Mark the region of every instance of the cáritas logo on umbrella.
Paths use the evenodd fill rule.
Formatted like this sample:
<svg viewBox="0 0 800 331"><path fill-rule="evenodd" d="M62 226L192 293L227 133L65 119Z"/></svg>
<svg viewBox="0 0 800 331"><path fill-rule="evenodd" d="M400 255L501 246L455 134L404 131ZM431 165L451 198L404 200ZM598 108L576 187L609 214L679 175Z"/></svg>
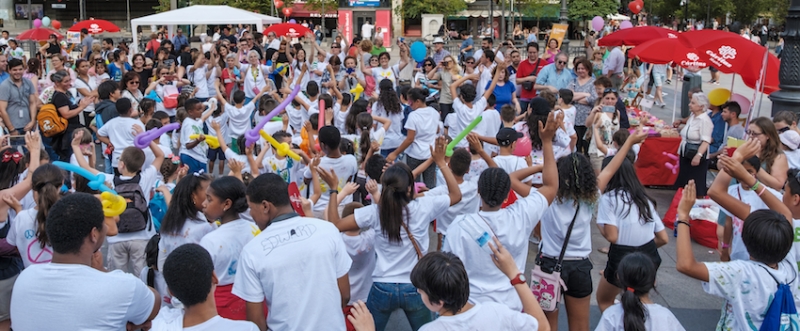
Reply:
<svg viewBox="0 0 800 331"><path fill-rule="evenodd" d="M700 57L694 52L690 52L685 55L688 60L682 60L680 64L683 68L692 69L698 70L707 67L707 63L703 61L700 61Z"/></svg>
<svg viewBox="0 0 800 331"><path fill-rule="evenodd" d="M296 30L295 28L289 28L287 35L287 37L294 38L298 38L300 35Z"/></svg>
<svg viewBox="0 0 800 331"><path fill-rule="evenodd" d="M710 57L710 60L715 66L720 67L724 66L728 68L732 68L732 64L728 60L734 60L737 55L737 50L731 46L723 45L715 52L712 50L706 50L706 54Z"/></svg>

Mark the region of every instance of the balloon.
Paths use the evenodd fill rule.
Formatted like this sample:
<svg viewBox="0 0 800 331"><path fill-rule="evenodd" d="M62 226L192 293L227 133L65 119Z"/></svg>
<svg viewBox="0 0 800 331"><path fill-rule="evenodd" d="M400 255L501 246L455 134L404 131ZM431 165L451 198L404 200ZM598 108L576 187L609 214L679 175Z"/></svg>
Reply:
<svg viewBox="0 0 800 331"><path fill-rule="evenodd" d="M33 22L34 27L36 28L40 28L42 25L42 20L37 18Z"/></svg>
<svg viewBox="0 0 800 331"><path fill-rule="evenodd" d="M69 172L72 172L85 178L90 181L87 184L91 189L103 192L110 192L114 194L118 194L115 191L107 187L105 184L106 177L104 173L99 173L95 175L88 170L72 164L60 161L53 161L52 164L60 168Z"/></svg>
<svg viewBox="0 0 800 331"><path fill-rule="evenodd" d="M45 16L41 21L42 22L42 26L46 27L50 26L51 22L51 19L49 17Z"/></svg>
<svg viewBox="0 0 800 331"><path fill-rule="evenodd" d="M603 28L605 23L602 17L600 16L595 16L592 20L592 26L593 30L597 31L601 31Z"/></svg>
<svg viewBox="0 0 800 331"><path fill-rule="evenodd" d="M624 29L632 28L633 27L631 22L629 21L624 21L620 24L620 28L621 30Z"/></svg>
<svg viewBox="0 0 800 331"><path fill-rule="evenodd" d="M287 8L283 8L282 12L284 15L285 16L291 16L292 12L292 8L285 7Z"/></svg>
<svg viewBox="0 0 800 331"><path fill-rule="evenodd" d="M517 139L514 151L513 150L512 154L519 157L525 157L531 154L532 149L532 145L530 139L526 134L521 138Z"/></svg>
<svg viewBox="0 0 800 331"><path fill-rule="evenodd" d="M730 96L730 101L734 102L734 101L738 103L741 109L741 115L748 114L751 106L751 101L750 103L749 99L742 95L737 93L735 93Z"/></svg>
<svg viewBox="0 0 800 331"><path fill-rule="evenodd" d="M642 9L642 5L644 4L636 0L635 1L631 1L628 6L629 10L634 14L638 14Z"/></svg>
<svg viewBox="0 0 800 331"><path fill-rule="evenodd" d="M220 143L217 137L209 135L205 135L205 141L211 149L216 149L220 147ZM188 137L193 140L194 140L198 139L200 135L198 134L193 134Z"/></svg>
<svg viewBox="0 0 800 331"><path fill-rule="evenodd" d="M101 192L101 202L103 207L104 217L113 217L121 215L127 207L127 203L124 198L118 195L107 192Z"/></svg>
<svg viewBox="0 0 800 331"><path fill-rule="evenodd" d="M276 8L280 8L283 7L284 4L283 1L277 0L273 2L275 3L274 4Z"/></svg>
<svg viewBox="0 0 800 331"><path fill-rule="evenodd" d="M52 27L55 29L60 29L62 25L61 26L61 22L57 20L53 20L51 23Z"/></svg>
<svg viewBox="0 0 800 331"><path fill-rule="evenodd" d="M463 130L446 146L445 155L448 157L452 156L453 150L457 144L479 124L482 120L482 116L478 116Z"/></svg>
<svg viewBox="0 0 800 331"><path fill-rule="evenodd" d="M273 146L279 156L288 156L296 160L301 160L301 157L292 150L288 143L278 143L273 137L268 135L265 131L261 130L259 132L262 137Z"/></svg>
<svg viewBox="0 0 800 331"><path fill-rule="evenodd" d="M417 62L420 62L425 61L424 60L427 55L427 48L422 41L416 41L410 45L410 54L413 59Z"/></svg>
<svg viewBox="0 0 800 331"><path fill-rule="evenodd" d="M360 83L350 90L350 92L353 96L353 101L354 101L358 100L361 95L364 91L364 88Z"/></svg>
<svg viewBox="0 0 800 331"><path fill-rule="evenodd" d="M180 123L171 123L167 125L160 128L154 128L145 132L141 133L135 137L134 142L134 146L141 149L148 147L151 141L159 137L165 133L171 131L176 130L180 127Z"/></svg>
<svg viewBox="0 0 800 331"><path fill-rule="evenodd" d="M679 159L677 155L665 152L661 152L663 153L661 154L675 162L673 163L669 162L665 162L664 164L666 168L670 170L673 174L677 174L679 170Z"/></svg>
<svg viewBox="0 0 800 331"><path fill-rule="evenodd" d="M295 19L291 19L287 22L292 23L297 23Z"/></svg>
<svg viewBox="0 0 800 331"><path fill-rule="evenodd" d="M708 98L711 105L715 106L719 106L726 102L731 96L730 90L723 88L716 88L708 93Z"/></svg>
<svg viewBox="0 0 800 331"><path fill-rule="evenodd" d="M301 88L301 84L297 84L292 92L274 109L264 117L261 120L253 129L249 130L245 133L246 145L249 146L253 144L258 141L260 135L259 131L263 128L265 124L278 114L283 111L288 104L292 101L299 92Z"/></svg>
<svg viewBox="0 0 800 331"><path fill-rule="evenodd" d="M325 110L326 112L325 104L324 100L320 98L319 103L318 125L318 130L325 126Z"/></svg>

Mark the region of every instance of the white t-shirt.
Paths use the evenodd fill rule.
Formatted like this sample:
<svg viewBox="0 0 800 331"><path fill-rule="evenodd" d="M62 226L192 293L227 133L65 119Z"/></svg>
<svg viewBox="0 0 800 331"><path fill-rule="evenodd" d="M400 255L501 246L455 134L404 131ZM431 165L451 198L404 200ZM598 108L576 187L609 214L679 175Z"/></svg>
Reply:
<svg viewBox="0 0 800 331"><path fill-rule="evenodd" d="M306 109L305 110L303 106L295 107L290 104L288 104L285 109L286 113L289 118L289 125L293 128L298 129L302 128L305 122L309 119L310 115Z"/></svg>
<svg viewBox="0 0 800 331"><path fill-rule="evenodd" d="M724 213L732 219L732 232L730 256L730 260L749 260L750 256L742 240L742 230L744 221L734 216L726 210L720 207L720 212ZM758 195L755 191L747 190L738 185L728 186L728 194L738 199L746 204L750 205L750 211L751 213L757 210L766 210L770 209ZM782 193L765 186L767 190L780 200L782 199Z"/></svg>
<svg viewBox="0 0 800 331"><path fill-rule="evenodd" d="M417 253L405 230L401 227L400 231L401 243L391 243L387 235L383 233L380 221L378 205L374 204L362 208L356 209L354 215L357 225L362 229L372 229L376 230L375 247L377 255L377 261L373 277L373 282L398 283L410 284L410 272L418 261ZM428 223L445 213L450 205L450 196L424 196L412 200L407 207L402 219L407 220L407 227L417 242L422 252L427 252L429 246Z"/></svg>
<svg viewBox="0 0 800 331"><path fill-rule="evenodd" d="M188 78L195 86L195 98L208 98L209 96L207 81L206 77L205 77L207 70L205 66L201 66L201 67L194 69L195 70L188 75L192 75ZM192 69L195 66L188 66L187 71Z"/></svg>
<svg viewBox="0 0 800 331"><path fill-rule="evenodd" d="M209 129L209 135L216 135L211 124L215 122L220 124L220 130L222 134L222 137L217 137L223 139L222 143L227 145L231 143L231 138L229 133L228 122L228 113L224 112L217 117L211 116L207 119L206 123Z"/></svg>
<svg viewBox="0 0 800 331"><path fill-rule="evenodd" d="M487 163L482 157L477 159L473 159L470 164L470 168L468 173L464 175L464 180L467 180L477 182L480 176L483 171L489 168ZM462 194L463 196L463 191Z"/></svg>
<svg viewBox="0 0 800 331"><path fill-rule="evenodd" d="M153 269L154 275L154 284L153 288L158 292L161 299L161 309L163 310L167 307L171 307L171 297L169 294L168 290L163 274L159 271ZM141 271L139 275L140 280L147 285L147 280L150 269L150 267L145 266Z"/></svg>
<svg viewBox="0 0 800 331"><path fill-rule="evenodd" d="M85 89L90 93L97 88L99 84L97 81L95 76L90 76L88 81L84 81L81 77L77 77L73 80L75 89ZM88 113L93 112L96 104L92 103L85 107L83 111ZM82 100L83 96L79 91L75 95L75 104Z"/></svg>
<svg viewBox="0 0 800 331"><path fill-rule="evenodd" d="M800 149L799 149L792 151L788 150L784 150L784 153L786 156L789 166L790 169L800 169Z"/></svg>
<svg viewBox="0 0 800 331"><path fill-rule="evenodd" d="M214 268L219 281L218 285L223 286L233 284L234 279L237 269L237 262L241 252L245 245L255 237L260 231L254 223L242 219L239 219L220 225L217 229L205 235L200 241L200 245L206 249L211 256L214 263Z"/></svg>
<svg viewBox="0 0 800 331"><path fill-rule="evenodd" d="M247 172L251 172L252 173L249 161L247 156L246 155L242 155L235 153L232 149L228 148L227 148L224 153L225 156L227 160L229 160L233 159L243 163L242 170L243 173Z"/></svg>
<svg viewBox="0 0 800 331"><path fill-rule="evenodd" d="M492 64L488 67L481 65L482 70L480 71L480 75L478 83L476 87L476 91L477 95L483 95L486 89L488 83L492 82L493 75L493 71L496 66L496 62L492 62ZM500 55L498 52L496 56Z"/></svg>
<svg viewBox="0 0 800 331"><path fill-rule="evenodd" d="M709 282L702 282L703 289L709 294L726 299L717 329L728 330L740 330L760 328L763 321L763 315L767 310L771 301L771 296L777 291L777 285L774 279L768 273L772 274L777 280L785 284L789 283L796 306L800 306L800 284L796 262L789 258L797 253L793 250L778 265L778 270L773 269L759 262L748 260L733 260L729 262L705 262L708 272Z"/></svg>
<svg viewBox="0 0 800 331"><path fill-rule="evenodd" d="M377 85L384 79L389 79L393 85L393 89L396 85L397 75L400 71L399 64L395 64L385 69L380 66L371 68L372 75L374 78ZM376 92L381 93L377 89Z"/></svg>
<svg viewBox="0 0 800 331"><path fill-rule="evenodd" d="M437 135L439 120L439 113L431 107L423 107L410 112L404 128L407 130L412 130L416 133L414 140L405 151L407 155L415 159L424 160L431 157L430 148L435 142Z"/></svg>
<svg viewBox="0 0 800 331"><path fill-rule="evenodd" d="M446 234L449 226L457 216L468 214L473 214L479 211L481 203L480 197L477 192L477 182L465 180L458 186L462 194L462 199L457 203L449 207L446 212L436 219L436 227L437 233ZM439 185L424 193L427 196L449 196L447 185Z"/></svg>
<svg viewBox="0 0 800 331"><path fill-rule="evenodd" d="M133 129L132 129L134 125L140 127L144 131L144 126L140 120L128 117L124 117L118 116L103 125L98 131L98 135L105 137L108 137L114 147L114 150L112 154L112 167L117 167L121 155L125 147L134 146L134 139L135 137Z"/></svg>
<svg viewBox="0 0 800 331"><path fill-rule="evenodd" d="M135 276L120 271L102 272L86 265L72 264L49 263L35 265L25 268L17 278L11 298L10 310L14 331L72 329L70 330L125 330L128 321L137 325L144 323L150 315L154 307L155 297L151 290Z"/></svg>
<svg viewBox="0 0 800 331"><path fill-rule="evenodd" d="M496 137L496 136L503 124L500 114L496 109L487 109L480 115L484 118L473 131L485 137ZM489 143L483 143L484 150L491 156L493 152L499 154L499 147Z"/></svg>
<svg viewBox="0 0 800 331"><path fill-rule="evenodd" d="M187 144L194 140L189 137L194 134L203 134L203 122L199 119L194 119L187 117L183 122L181 126L181 133L180 138L181 144L179 153L189 156L201 163L207 163L208 158L207 157L208 145L204 140L191 149L186 148Z"/></svg>
<svg viewBox="0 0 800 331"><path fill-rule="evenodd" d="M348 254L352 260L352 264L348 273L350 285L350 300L348 305L353 305L359 300L366 302L373 282L372 277L376 262L375 247L375 241L376 231L371 229L362 232L356 236L351 236L344 233L341 234Z"/></svg>
<svg viewBox="0 0 800 331"><path fill-rule="evenodd" d="M225 104L225 111L228 115L229 125L229 136L232 138L237 139L247 131L250 127L250 115L255 109L255 103L251 102L239 108L231 104Z"/></svg>
<svg viewBox="0 0 800 331"><path fill-rule="evenodd" d="M576 217L575 218L576 207L573 199L566 199L562 202L554 201L543 214L541 225L542 247L541 252L545 255L552 257L558 257L561 251L567 231L574 216L575 224L570 235L570 240L565 253L565 257L588 257L591 252L591 221L595 210L592 204L582 203Z"/></svg>
<svg viewBox="0 0 800 331"><path fill-rule="evenodd" d="M168 255L178 247L184 244L191 243L199 244L203 237L214 230L215 226L208 222L202 212L198 212L197 216L198 220L187 219L178 235L173 235L162 232L158 247L159 247L158 262L157 261L158 270L163 270L163 265Z"/></svg>
<svg viewBox="0 0 800 331"><path fill-rule="evenodd" d="M639 217L639 210L637 206L631 202L626 202L627 198L623 200L622 195L627 193L616 191L604 193L600 198L597 213L597 224L608 224L617 227L618 233L618 238L615 245L622 245L636 247L646 244L655 238L655 233L664 230L664 225L653 204L648 200L651 211L652 221L642 224L642 220Z"/></svg>
<svg viewBox="0 0 800 331"><path fill-rule="evenodd" d="M16 247L20 253L23 263L26 268L33 264L49 263L52 258L52 248L49 244L42 248L36 236L38 225L36 218L38 210L34 209L27 209L22 211L12 220L6 240L9 244Z"/></svg>
<svg viewBox="0 0 800 331"><path fill-rule="evenodd" d="M495 267L491 257L491 251L487 244L492 241L491 236L495 235L511 254L520 270L525 270L528 252L529 237L548 205L546 198L537 191L532 191L527 197L519 199L506 208L491 212L483 211L473 214L458 217L448 229L442 251L452 252L461 259L468 274L470 286L470 303L476 303L495 302L503 304L516 311L521 311L522 304L515 290L503 273Z"/></svg>
<svg viewBox="0 0 800 331"><path fill-rule="evenodd" d="M237 331L259 331L258 327L253 322L247 321L230 320L217 315L202 323L191 327L184 327L182 331L216 331L220 330Z"/></svg>
<svg viewBox="0 0 800 331"><path fill-rule="evenodd" d="M557 110L554 112L554 116L560 112L564 112L564 117L563 122L567 135L571 136L576 133L574 127L575 123L576 111L577 111L575 106L569 106L571 107L561 110Z"/></svg>
<svg viewBox="0 0 800 331"><path fill-rule="evenodd" d="M341 297L336 280L346 275L351 266L351 260L347 252L339 230L331 223L314 218L294 217L289 219L271 224L245 246L240 257L232 293L248 302L261 302L266 300L269 312L266 323L274 331L297 330L345 330L344 316L341 309Z"/></svg>
<svg viewBox="0 0 800 331"><path fill-rule="evenodd" d="M645 317L644 322L646 331L683 331L685 330L678 320L670 310L658 304L644 304L645 308ZM604 311L595 331L624 331L624 311L621 304L617 303Z"/></svg>
<svg viewBox="0 0 800 331"><path fill-rule="evenodd" d="M498 168L505 170L509 174L521 169L527 168L528 166L525 158L513 155L497 155L492 159L496 164ZM524 181L530 181L532 177L527 177Z"/></svg>
<svg viewBox="0 0 800 331"><path fill-rule="evenodd" d="M375 26L368 23L364 23L361 28L361 32L362 38L366 39L367 40L371 39L374 27Z"/></svg>
<svg viewBox="0 0 800 331"><path fill-rule="evenodd" d="M470 309L465 312L451 316L440 316L434 321L424 325L420 329L420 331L438 331L461 330L538 330L538 321L532 316L528 314L510 309L504 305L492 302L484 302L482 303L477 303Z"/></svg>
<svg viewBox="0 0 800 331"><path fill-rule="evenodd" d="M338 158L330 158L326 156L322 157L318 169L334 170L339 180L339 185L337 190L342 190L345 185L348 181L354 181L358 170L358 165L354 155L343 155ZM328 191L327 183L321 183L322 189L322 194L317 202L313 207L313 212L324 212L327 206L330 198ZM310 168L306 168L303 175L307 179L313 178L312 176ZM352 196L348 196L342 201L342 205L352 202Z"/></svg>
<svg viewBox="0 0 800 331"><path fill-rule="evenodd" d="M487 105L487 100L481 95L479 95L472 103L472 107L469 107L463 103L459 97L454 98L452 106L457 120L449 129L448 132L453 136L457 135L462 131L476 118L484 113ZM467 147L469 142L465 139L462 139L455 147ZM479 124L474 131L478 133ZM482 118L481 125L486 119L487 118ZM492 110L498 114L497 118L499 119L499 112ZM499 130L499 126L495 129Z"/></svg>
<svg viewBox="0 0 800 331"><path fill-rule="evenodd" d="M264 157L261 166L264 170L266 172L274 173L280 176L288 183L294 182L298 184L298 187L302 187L303 182L301 170L302 162L294 160L289 157L284 157L282 160L273 155Z"/></svg>
<svg viewBox="0 0 800 331"><path fill-rule="evenodd" d="M265 65L261 65L257 68L253 68L248 64L242 64L240 68L240 72L244 73L244 86L243 88L246 98L255 98L256 95L267 86L267 75L272 71L271 67Z"/></svg>
<svg viewBox="0 0 800 331"><path fill-rule="evenodd" d="M215 84L215 82L219 79L220 73L215 66L214 68L211 69L211 72L206 82L209 98L214 98L217 92Z"/></svg>
<svg viewBox="0 0 800 331"><path fill-rule="evenodd" d="M402 142L404 141L405 137L402 133L403 125L402 121L404 117L401 104L400 109L402 110L394 114L387 112L380 102L376 102L373 106L373 114L376 116L388 118L391 122L390 128L383 128L387 131L382 145L382 149L390 149L399 147ZM382 128L382 123L378 125Z"/></svg>

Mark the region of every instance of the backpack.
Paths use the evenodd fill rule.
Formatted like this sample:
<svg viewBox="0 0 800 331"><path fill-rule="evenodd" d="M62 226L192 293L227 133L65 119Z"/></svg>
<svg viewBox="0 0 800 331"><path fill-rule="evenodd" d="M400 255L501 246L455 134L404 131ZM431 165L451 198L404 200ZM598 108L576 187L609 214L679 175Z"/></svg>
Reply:
<svg viewBox="0 0 800 331"><path fill-rule="evenodd" d="M68 121L58 113L57 108L51 103L47 103L40 108L36 117L37 121L42 133L46 137L53 137L64 133L67 129L68 125Z"/></svg>
<svg viewBox="0 0 800 331"><path fill-rule="evenodd" d="M147 227L148 223L152 226L149 220L149 211L148 204L139 182L142 174L138 174L129 180L122 180L120 176L114 176L114 184L117 194L124 198L127 203L126 209L119 217L118 227L119 233L125 233L141 231Z"/></svg>
<svg viewBox="0 0 800 331"><path fill-rule="evenodd" d="M148 208L153 221L153 224L157 232L160 231L161 220L162 220L166 213L168 206L163 194L157 191L152 197L149 204ZM157 182L155 186L158 187L159 183Z"/></svg>
<svg viewBox="0 0 800 331"><path fill-rule="evenodd" d="M772 300L761 324L760 331L775 330L783 331L794 330L800 330L800 316L797 311L790 286L793 280L787 284L782 284L763 266L759 264L773 279L777 284L777 290L773 296ZM797 272L795 268L795 273Z"/></svg>
<svg viewBox="0 0 800 331"><path fill-rule="evenodd" d="M163 96L162 101L164 108L168 109L172 109L177 108L178 104L177 100L180 93L178 89L175 85L165 85L163 89Z"/></svg>

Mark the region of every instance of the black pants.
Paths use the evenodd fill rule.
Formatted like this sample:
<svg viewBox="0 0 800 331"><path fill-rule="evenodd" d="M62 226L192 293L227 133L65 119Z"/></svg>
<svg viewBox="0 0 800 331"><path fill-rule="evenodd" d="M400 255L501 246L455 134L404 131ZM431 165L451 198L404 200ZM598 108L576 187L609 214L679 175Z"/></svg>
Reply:
<svg viewBox="0 0 800 331"><path fill-rule="evenodd" d="M689 180L694 180L696 185L696 193L698 198L705 197L707 194L706 177L708 169L708 160L704 157L697 166L691 166L692 159L683 157L680 157L679 173L675 183L675 188L685 187Z"/></svg>
<svg viewBox="0 0 800 331"><path fill-rule="evenodd" d="M587 127L583 126L575 125L574 127L577 137L576 148L576 152L582 153L588 157L588 151L590 142L585 140L584 137L587 131Z"/></svg>
<svg viewBox="0 0 800 331"><path fill-rule="evenodd" d="M436 165L432 164L426 169L416 178L416 182L424 182L427 188L431 188L435 187L436 183ZM416 159L406 155L407 160L406 161L407 165L413 170L426 161L427 160L422 160ZM422 179L419 179L421 175Z"/></svg>

